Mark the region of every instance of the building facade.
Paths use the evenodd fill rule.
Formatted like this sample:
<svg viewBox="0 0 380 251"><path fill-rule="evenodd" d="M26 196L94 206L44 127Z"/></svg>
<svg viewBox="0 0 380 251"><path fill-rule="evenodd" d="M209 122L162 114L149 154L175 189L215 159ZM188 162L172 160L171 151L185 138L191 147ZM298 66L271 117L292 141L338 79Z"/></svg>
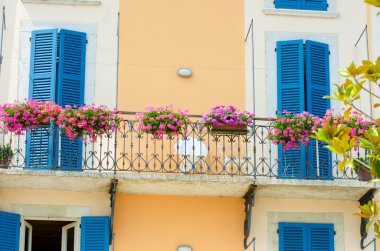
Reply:
<svg viewBox="0 0 380 251"><path fill-rule="evenodd" d="M0 103L27 98L54 101L62 105L104 104L118 109L125 120L118 132L95 143L85 143L79 140L67 143L65 138L56 134L38 134L39 130L19 136L1 133L0 145L10 145L13 151L8 164L0 169L0 224L0 245L9 250L129 250L227 251L254 250L306 251L310 250L339 251L375 250L371 230L367 236L364 229L365 222L352 214L358 210L358 204L371 200L379 185L365 181L349 168L339 173L337 166L339 159L314 140L309 146L283 152L281 146L274 145L268 140L269 122L266 118L284 110L296 113L306 111L322 117L330 107L340 111L340 105L321 98L335 91L334 84L342 81L337 72L352 60L365 59L364 51L370 47L375 52L377 35L374 31L377 21L362 2L353 0L237 0L182 1L168 0L153 1L143 0L3 0L4 11L1 54ZM157 140L139 132L133 115L149 106L164 106L169 104L190 111L192 123L187 126L187 134ZM199 126L200 114L208 112L214 105L230 105L255 113L257 118L245 134L215 133ZM371 25L369 37L374 42L355 45L366 25ZM370 111L368 99L363 98L360 108Z"/></svg>

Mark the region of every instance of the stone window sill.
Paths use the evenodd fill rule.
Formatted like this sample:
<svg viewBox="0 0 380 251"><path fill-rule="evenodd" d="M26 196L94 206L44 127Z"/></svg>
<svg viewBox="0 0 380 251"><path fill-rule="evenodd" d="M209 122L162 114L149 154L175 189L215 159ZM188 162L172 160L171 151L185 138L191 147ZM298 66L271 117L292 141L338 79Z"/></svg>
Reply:
<svg viewBox="0 0 380 251"><path fill-rule="evenodd" d="M22 0L23 3L27 3L46 4L61 4L78 5L100 5L101 1L99 0Z"/></svg>
<svg viewBox="0 0 380 251"><path fill-rule="evenodd" d="M266 8L264 9L263 10L264 14L269 15L293 16L306 17L326 18L337 18L339 17L339 13L334 11L318 11L302 10L284 9Z"/></svg>

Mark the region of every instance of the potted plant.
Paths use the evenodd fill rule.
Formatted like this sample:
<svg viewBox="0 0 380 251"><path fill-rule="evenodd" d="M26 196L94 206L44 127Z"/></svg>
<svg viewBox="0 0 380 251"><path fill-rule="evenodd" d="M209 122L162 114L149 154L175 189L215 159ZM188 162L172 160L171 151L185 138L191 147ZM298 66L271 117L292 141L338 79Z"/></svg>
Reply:
<svg viewBox="0 0 380 251"><path fill-rule="evenodd" d="M5 132L12 132L17 135L21 135L25 131L30 128L33 129L39 126L44 126L48 125L52 122L56 121L62 109L61 107L53 102L36 101L31 99L24 102L20 102L8 103L0 105L0 121L2 121L4 125Z"/></svg>
<svg viewBox="0 0 380 251"><path fill-rule="evenodd" d="M283 150L284 152L292 148L297 148L301 144L307 146L314 131L321 126L322 121L320 118L306 112L301 113L297 114L292 114L284 110L281 114L278 114L276 118L270 118L271 122L270 124L273 128L269 132L268 139L272 141L272 143L277 145L279 144L283 145Z"/></svg>
<svg viewBox="0 0 380 251"><path fill-rule="evenodd" d="M77 136L83 140L89 140L92 142L94 142L103 135L110 135L120 127L121 120L116 110L111 110L103 105L98 106L92 105L87 105L78 108L67 105L63 111L60 114L56 122L57 125L59 125L63 133L71 140L74 140Z"/></svg>
<svg viewBox="0 0 380 251"><path fill-rule="evenodd" d="M254 119L255 114L245 111L240 113L238 109L231 105L228 106L224 105L220 105L212 108L209 114L203 114L203 124L206 126L211 127L211 132L216 133L224 133L224 132L240 134L247 134L247 125L252 123Z"/></svg>
<svg viewBox="0 0 380 251"><path fill-rule="evenodd" d="M368 169L368 160L367 160L364 158L361 157L354 161L354 168L353 168L356 174L358 174L358 177L360 181L368 181L372 179L372 177L370 169Z"/></svg>
<svg viewBox="0 0 380 251"><path fill-rule="evenodd" d="M13 154L13 152L9 144L5 144L7 145L0 146L0 168L8 168L10 159L12 158Z"/></svg>
<svg viewBox="0 0 380 251"><path fill-rule="evenodd" d="M171 104L170 106L160 107L147 107L145 112L135 114L138 121L137 130L148 134L152 134L154 139L163 139L163 135L171 136L180 134L184 135L186 134L185 125L189 123L188 115L187 111L179 110L175 113Z"/></svg>

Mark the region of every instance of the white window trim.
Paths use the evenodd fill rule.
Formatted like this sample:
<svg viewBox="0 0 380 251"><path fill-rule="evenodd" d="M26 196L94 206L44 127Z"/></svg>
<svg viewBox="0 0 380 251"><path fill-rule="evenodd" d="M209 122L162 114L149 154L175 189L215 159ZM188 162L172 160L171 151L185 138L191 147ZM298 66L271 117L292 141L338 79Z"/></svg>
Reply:
<svg viewBox="0 0 380 251"><path fill-rule="evenodd" d="M32 237L33 231L33 227L28 222L27 223L23 217L21 218L20 235L20 250L23 251L25 250L25 241L26 235L25 237L26 232L26 228L32 229L31 230L31 231L28 238L28 246L27 250L30 251L31 251Z"/></svg>
<svg viewBox="0 0 380 251"><path fill-rule="evenodd" d="M67 251L67 244L65 240L67 239L67 229L73 228L74 226L74 251L80 251L80 221L76 221L74 222L69 224L62 227L62 231L61 250L63 251Z"/></svg>
<svg viewBox="0 0 380 251"><path fill-rule="evenodd" d="M337 11L337 5L336 0L327 0L328 6L328 7L327 11L316 11L308 10L286 9L279 9L275 8L275 5L273 0L264 0L264 8L263 10L264 14L271 15L275 15L296 16L306 17L327 18L337 18L339 17L339 13Z"/></svg>
<svg viewBox="0 0 380 251"><path fill-rule="evenodd" d="M24 250L25 236L25 226L32 226L26 221L29 220L36 220L57 221L72 221L74 222L67 225L62 228L63 229L68 226L75 226L74 250L75 251L80 251L80 230L81 218L76 218L70 217L66 218L56 217L33 217L24 216L26 217L22 217L21 221L20 232L20 250ZM64 234L62 234L62 239L64 236ZM31 245L31 241L30 240L29 245Z"/></svg>
<svg viewBox="0 0 380 251"><path fill-rule="evenodd" d="M280 222L310 223L317 223L334 224L334 231L337 233L334 237L334 251L345 251L344 228L344 214L340 212L327 212L323 213L315 212L268 212L268 237L267 250L278 250L279 246L279 236L277 232Z"/></svg>
<svg viewBox="0 0 380 251"><path fill-rule="evenodd" d="M266 9L263 9L264 14L269 15L273 15L292 16L306 17L325 18L337 18L339 17L339 13L334 11L318 11L304 10L284 9L268 8L264 8Z"/></svg>

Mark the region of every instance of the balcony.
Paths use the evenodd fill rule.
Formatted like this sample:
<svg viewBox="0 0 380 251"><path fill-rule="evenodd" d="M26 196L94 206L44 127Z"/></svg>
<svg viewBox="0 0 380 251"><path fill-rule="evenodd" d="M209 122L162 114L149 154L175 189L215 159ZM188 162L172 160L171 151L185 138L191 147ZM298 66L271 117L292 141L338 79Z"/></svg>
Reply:
<svg viewBox="0 0 380 251"><path fill-rule="evenodd" d="M80 149L72 147L70 143L63 148L64 141L55 128L48 127L33 130L24 135L0 134L0 146L10 145L13 155L0 159L0 188L51 189L81 191L101 191L107 188L110 179L115 178L119 179L119 191L134 193L155 193L226 196L242 196L250 184L255 183L258 187L257 196L269 197L337 199L356 200L369 189L377 186L360 180L358 176L350 167L341 172L337 168L339 161L338 156L332 155L325 159L316 152L313 167L307 160L308 150L291 150L279 158L278 147L267 139L270 128L268 121L264 119L256 119L253 124L248 126L248 134L237 134L226 132L214 132L209 128L204 128L196 121L186 126L187 131L186 135L168 137L161 140L153 139L151 135L143 134L136 130L137 122L126 115L119 131L94 143L82 142ZM359 157L365 157L365 152L359 149L351 154ZM299 161L302 155L306 155L304 164Z"/></svg>

